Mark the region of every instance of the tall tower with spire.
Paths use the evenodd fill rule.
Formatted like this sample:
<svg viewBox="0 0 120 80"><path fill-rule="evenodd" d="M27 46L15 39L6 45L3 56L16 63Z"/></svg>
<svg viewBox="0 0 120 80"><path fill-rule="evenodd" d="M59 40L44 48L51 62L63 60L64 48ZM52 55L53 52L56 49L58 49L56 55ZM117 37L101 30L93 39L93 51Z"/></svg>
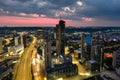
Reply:
<svg viewBox="0 0 120 80"><path fill-rule="evenodd" d="M63 55L65 52L65 21L61 20L61 16L60 19L59 24L56 25L56 49L57 55Z"/></svg>

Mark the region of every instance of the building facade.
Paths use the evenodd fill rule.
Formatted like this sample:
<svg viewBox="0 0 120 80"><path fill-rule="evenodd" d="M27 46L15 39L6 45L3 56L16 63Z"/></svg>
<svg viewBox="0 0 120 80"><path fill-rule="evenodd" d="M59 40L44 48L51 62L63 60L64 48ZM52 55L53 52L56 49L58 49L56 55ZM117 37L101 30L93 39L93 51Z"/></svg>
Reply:
<svg viewBox="0 0 120 80"><path fill-rule="evenodd" d="M113 68L115 68L117 74L120 75L120 50L116 50L118 51L114 51L113 56Z"/></svg>
<svg viewBox="0 0 120 80"><path fill-rule="evenodd" d="M51 68L47 69L47 79L50 80L56 80L57 78L64 77L73 76L78 74L78 68L76 64L68 63L69 64L64 63L66 64L58 64L53 67L55 68Z"/></svg>
<svg viewBox="0 0 120 80"><path fill-rule="evenodd" d="M44 55L45 59L45 66L46 68L50 68L51 66L51 52L52 54L51 47L51 41L49 36L48 38L50 39L46 39L46 43L44 47L45 49Z"/></svg>
<svg viewBox="0 0 120 80"><path fill-rule="evenodd" d="M19 44L19 37L18 36L14 38L14 39L15 44L14 42L15 46Z"/></svg>
<svg viewBox="0 0 120 80"><path fill-rule="evenodd" d="M116 50L118 51L114 51L113 56L113 67L115 68L119 68L120 66L120 50Z"/></svg>
<svg viewBox="0 0 120 80"><path fill-rule="evenodd" d="M59 24L56 25L56 30L55 28L56 32L55 30L56 34L56 51L58 55L63 55L65 52L65 21L61 20L60 19Z"/></svg>

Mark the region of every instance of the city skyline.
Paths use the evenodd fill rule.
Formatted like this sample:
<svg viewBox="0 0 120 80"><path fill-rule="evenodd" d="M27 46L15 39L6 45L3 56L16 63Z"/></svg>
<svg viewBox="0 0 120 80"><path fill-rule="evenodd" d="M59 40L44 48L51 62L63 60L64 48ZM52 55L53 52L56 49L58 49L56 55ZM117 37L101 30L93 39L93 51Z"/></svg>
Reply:
<svg viewBox="0 0 120 80"><path fill-rule="evenodd" d="M3 80L59 80L96 80L94 79L103 80L119 80L120 70L120 29L115 29L115 27L111 27L95 28L91 27L87 28L81 28L82 30L81 32L80 28L66 28L66 21L60 19L60 21L56 23L56 27L49 28L27 27L7 27L1 27L0 32L0 79ZM88 30L86 32L84 29Z"/></svg>
<svg viewBox="0 0 120 80"><path fill-rule="evenodd" d="M60 15L66 22L68 27L69 26L76 26L74 27L81 26L118 26L120 25L119 20L120 22L120 9L119 11L120 5L120 1L118 0L110 0L106 2L103 0L66 0L61 0L57 1L51 0L0 0L0 26L55 26L55 24L59 21Z"/></svg>

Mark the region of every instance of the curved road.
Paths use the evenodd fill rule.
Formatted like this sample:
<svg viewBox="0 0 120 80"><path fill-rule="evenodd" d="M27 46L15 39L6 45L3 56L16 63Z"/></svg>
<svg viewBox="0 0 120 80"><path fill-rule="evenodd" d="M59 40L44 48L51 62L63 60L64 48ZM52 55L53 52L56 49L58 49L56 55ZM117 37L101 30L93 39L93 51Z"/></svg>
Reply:
<svg viewBox="0 0 120 80"><path fill-rule="evenodd" d="M32 36L33 40L30 45L26 50L25 48L25 52L22 54L20 62L19 62L17 70L15 75L15 79L13 80L32 80L31 66L32 56L33 50L36 43L36 38Z"/></svg>

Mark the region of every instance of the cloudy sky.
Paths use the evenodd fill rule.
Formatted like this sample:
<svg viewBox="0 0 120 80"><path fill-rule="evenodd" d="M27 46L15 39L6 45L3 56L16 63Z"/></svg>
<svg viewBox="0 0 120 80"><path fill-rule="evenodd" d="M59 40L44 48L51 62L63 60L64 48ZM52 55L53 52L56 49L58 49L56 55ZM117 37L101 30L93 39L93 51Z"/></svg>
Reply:
<svg viewBox="0 0 120 80"><path fill-rule="evenodd" d="M56 23L58 23L60 17L66 21L66 25L69 26L119 26L120 24L120 0L0 0L0 26L6 26L4 25L13 26L55 26Z"/></svg>

